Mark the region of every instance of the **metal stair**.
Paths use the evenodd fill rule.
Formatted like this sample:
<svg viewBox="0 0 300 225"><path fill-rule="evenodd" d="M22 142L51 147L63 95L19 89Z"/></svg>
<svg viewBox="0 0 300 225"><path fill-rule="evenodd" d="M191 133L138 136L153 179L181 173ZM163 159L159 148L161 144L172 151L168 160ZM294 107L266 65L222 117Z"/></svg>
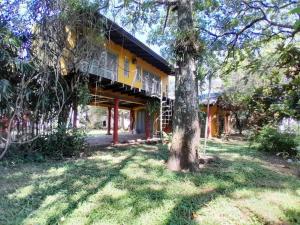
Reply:
<svg viewBox="0 0 300 225"><path fill-rule="evenodd" d="M172 121L173 111L174 101L170 99L163 99L162 102L162 128L163 130L169 126L169 124L170 126Z"/></svg>
<svg viewBox="0 0 300 225"><path fill-rule="evenodd" d="M172 125L172 118L173 114L174 100L168 99L164 97L164 98L161 99L161 113L162 113L161 117L157 118L159 119L161 124L162 124L161 128L163 132L167 127ZM161 137L162 137L162 135L159 129L153 132L153 136L158 138Z"/></svg>

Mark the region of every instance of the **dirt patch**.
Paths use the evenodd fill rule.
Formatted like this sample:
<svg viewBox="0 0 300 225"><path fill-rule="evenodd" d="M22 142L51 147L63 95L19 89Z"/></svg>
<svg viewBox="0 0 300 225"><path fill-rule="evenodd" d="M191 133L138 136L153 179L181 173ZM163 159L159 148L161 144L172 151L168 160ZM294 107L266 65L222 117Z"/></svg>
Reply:
<svg viewBox="0 0 300 225"><path fill-rule="evenodd" d="M285 174L292 175L296 176L300 178L300 166L294 163L289 163L285 160L276 156L267 155L263 155L261 159L262 159L263 166L267 167L267 168L272 170L278 172Z"/></svg>
<svg viewBox="0 0 300 225"><path fill-rule="evenodd" d="M218 164L220 162L220 158L214 155L204 155L206 156L201 156L199 160L199 169L203 169L209 167L209 166L213 166L214 164Z"/></svg>
<svg viewBox="0 0 300 225"><path fill-rule="evenodd" d="M300 178L300 164L294 163L289 163L285 160L282 158L278 156L274 156L269 154L262 154L259 157L263 166L275 172L296 176ZM216 138L212 138L214 143L227 144L244 145L248 143L246 142L244 137L239 135L234 135L236 136L229 136L229 140L224 140Z"/></svg>

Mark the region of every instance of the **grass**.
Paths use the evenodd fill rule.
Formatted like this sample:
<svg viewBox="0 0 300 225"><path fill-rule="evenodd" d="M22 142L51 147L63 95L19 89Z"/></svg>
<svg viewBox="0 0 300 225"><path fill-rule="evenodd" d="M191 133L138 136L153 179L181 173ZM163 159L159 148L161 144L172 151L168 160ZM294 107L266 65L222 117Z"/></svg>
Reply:
<svg viewBox="0 0 300 225"><path fill-rule="evenodd" d="M167 149L162 146L138 146L129 148L113 149L97 152L90 157L82 159L58 162L14 164L2 162L0 166L0 224L106 224L223 224L300 224L300 179L282 170L277 170L275 166L267 161L265 156L243 145L209 143L209 154L220 156L220 161L196 173L174 173L166 170L164 162L167 157Z"/></svg>

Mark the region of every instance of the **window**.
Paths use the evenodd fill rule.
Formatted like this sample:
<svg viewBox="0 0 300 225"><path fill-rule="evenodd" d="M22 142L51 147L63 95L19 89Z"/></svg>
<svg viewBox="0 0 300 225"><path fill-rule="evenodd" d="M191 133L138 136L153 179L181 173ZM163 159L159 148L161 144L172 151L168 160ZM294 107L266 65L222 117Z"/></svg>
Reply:
<svg viewBox="0 0 300 225"><path fill-rule="evenodd" d="M144 69L143 74L143 79L144 77L143 84L143 90L146 90L144 91L149 92L150 84L150 74L146 71Z"/></svg>
<svg viewBox="0 0 300 225"><path fill-rule="evenodd" d="M110 52L105 51L103 52L102 52L99 58L98 66L97 71L97 75L113 80L116 80L117 78L117 55L114 54Z"/></svg>
<svg viewBox="0 0 300 225"><path fill-rule="evenodd" d="M113 53L108 52L107 54L106 69L106 76L110 78L112 80L117 80L117 63L118 59L117 55L111 54Z"/></svg>
<svg viewBox="0 0 300 225"><path fill-rule="evenodd" d="M129 77L129 61L127 57L125 57L124 64L124 76Z"/></svg>
<svg viewBox="0 0 300 225"><path fill-rule="evenodd" d="M147 92L151 94L156 94L160 95L161 89L160 78L155 74L148 72L144 70L143 73L143 89Z"/></svg>
<svg viewBox="0 0 300 225"><path fill-rule="evenodd" d="M105 68L106 66L107 51L103 50L101 50L99 58L99 65L101 68Z"/></svg>
<svg viewBox="0 0 300 225"><path fill-rule="evenodd" d="M100 50L97 56L89 61L90 63L88 73L103 77L110 79L114 81L117 80L118 72L117 68L118 62L118 57L117 55L110 52L108 52L104 50ZM83 72L85 72L84 69Z"/></svg>
<svg viewBox="0 0 300 225"><path fill-rule="evenodd" d="M137 81L141 82L142 80L142 68L139 66L137 66L137 69L136 74L137 72L136 77L136 81Z"/></svg>

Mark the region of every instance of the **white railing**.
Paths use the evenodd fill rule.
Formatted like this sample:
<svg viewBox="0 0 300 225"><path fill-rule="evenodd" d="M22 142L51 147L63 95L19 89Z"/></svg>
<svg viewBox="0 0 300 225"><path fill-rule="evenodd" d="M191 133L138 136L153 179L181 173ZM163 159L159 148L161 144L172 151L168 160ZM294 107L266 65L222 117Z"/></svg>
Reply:
<svg viewBox="0 0 300 225"><path fill-rule="evenodd" d="M117 72L103 67L103 66L98 65L98 63L95 63L95 60L91 61L93 62L91 63L87 61L83 60L80 62L79 71L81 71L83 73L96 75L102 77L109 79L113 81L117 81Z"/></svg>
<svg viewBox="0 0 300 225"><path fill-rule="evenodd" d="M79 71L86 74L91 74L109 79L112 81L118 81L117 66L117 56L107 53L102 56L92 60L81 60L79 64ZM142 82L142 87L141 89L145 91L146 95L150 96L161 97L161 78L156 75L146 71L143 72L142 76L138 76L136 69L134 78L132 84L131 82L131 87L134 87L134 82Z"/></svg>
<svg viewBox="0 0 300 225"><path fill-rule="evenodd" d="M118 60L118 56L110 52L103 50L100 49L98 53L93 59L89 60L85 59L86 60L81 60L79 64L79 71L83 72L84 73L96 75L102 77L109 79L113 81L117 81L118 77L117 70L118 72L118 63L117 65Z"/></svg>
<svg viewBox="0 0 300 225"><path fill-rule="evenodd" d="M161 83L160 78L150 73L146 72L143 74L143 78L142 81L143 85L142 89L145 90L146 94L150 96L154 96L159 97L161 96Z"/></svg>

